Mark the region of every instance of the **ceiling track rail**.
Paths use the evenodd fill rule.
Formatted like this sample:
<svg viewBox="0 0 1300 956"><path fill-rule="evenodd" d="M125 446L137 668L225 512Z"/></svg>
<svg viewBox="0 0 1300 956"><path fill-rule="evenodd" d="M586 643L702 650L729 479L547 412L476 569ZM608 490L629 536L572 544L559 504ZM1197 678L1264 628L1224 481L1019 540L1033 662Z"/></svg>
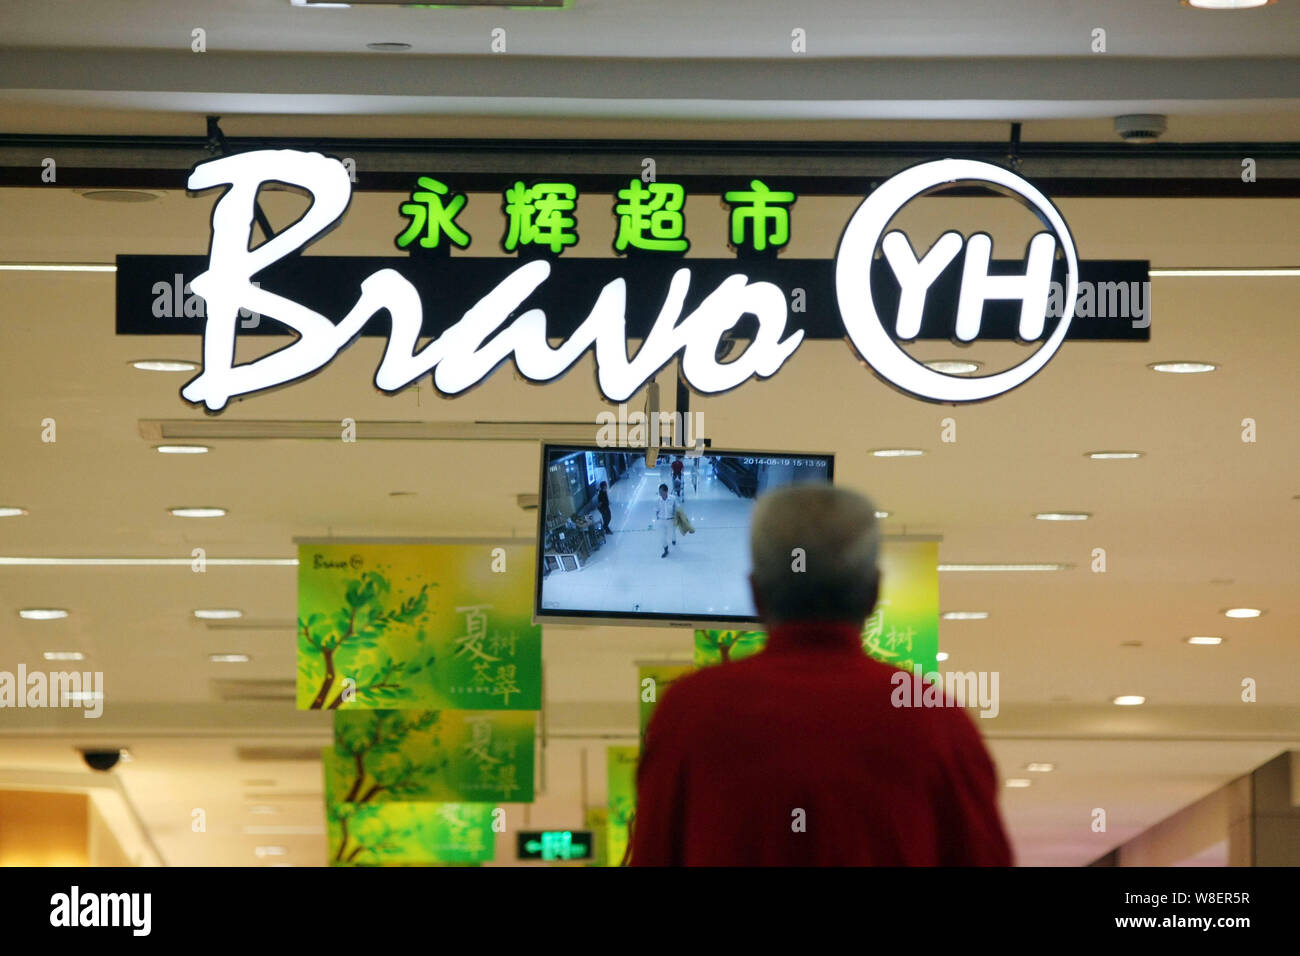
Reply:
<svg viewBox="0 0 1300 956"><path fill-rule="evenodd" d="M357 192L407 192L418 175L454 176L459 190L500 191L503 182L526 171L533 176L562 176L582 189L607 191L640 174L644 157L655 158L658 175L702 192L730 188L737 177L768 177L810 195L859 195L904 167L937 157L964 156L1015 167L1055 196L1272 198L1300 196L1300 142L1127 143L967 141L813 142L568 140L329 139L228 137L224 143L229 152L296 148L354 160ZM209 137L0 134L0 187L184 189L190 168L218 156ZM42 184L43 161L55 158L59 174L55 184ZM1243 163L1253 159L1253 177L1243 177Z"/></svg>

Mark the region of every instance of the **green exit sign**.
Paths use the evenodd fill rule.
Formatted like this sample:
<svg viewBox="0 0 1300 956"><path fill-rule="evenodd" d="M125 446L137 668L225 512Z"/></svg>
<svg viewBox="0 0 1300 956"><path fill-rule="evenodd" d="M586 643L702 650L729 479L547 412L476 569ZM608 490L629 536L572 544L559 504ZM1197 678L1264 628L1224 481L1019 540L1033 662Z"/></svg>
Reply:
<svg viewBox="0 0 1300 956"><path fill-rule="evenodd" d="M593 854L593 836L591 831L519 831L517 835L518 843L518 859L525 860L563 861L591 859Z"/></svg>

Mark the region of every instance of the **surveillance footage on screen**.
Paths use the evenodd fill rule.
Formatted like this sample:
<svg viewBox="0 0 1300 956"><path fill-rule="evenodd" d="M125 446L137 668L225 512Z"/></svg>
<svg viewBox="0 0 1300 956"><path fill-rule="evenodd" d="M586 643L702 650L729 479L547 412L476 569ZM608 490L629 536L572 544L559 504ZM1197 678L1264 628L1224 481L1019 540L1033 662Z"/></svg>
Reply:
<svg viewBox="0 0 1300 956"><path fill-rule="evenodd" d="M747 583L750 517L758 496L775 487L800 482L831 482L833 469L832 455L708 450L694 456L683 449L661 451L653 468L648 467L645 451L601 447L544 446L539 512L537 612L538 618L604 618L632 624L639 621L750 622L757 620Z"/></svg>

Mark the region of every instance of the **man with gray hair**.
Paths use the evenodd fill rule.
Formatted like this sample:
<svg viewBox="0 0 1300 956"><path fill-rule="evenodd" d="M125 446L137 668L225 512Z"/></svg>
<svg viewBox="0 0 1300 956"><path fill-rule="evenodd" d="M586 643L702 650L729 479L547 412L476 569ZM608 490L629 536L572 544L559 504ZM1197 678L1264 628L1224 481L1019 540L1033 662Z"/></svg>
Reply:
<svg viewBox="0 0 1300 956"><path fill-rule="evenodd" d="M897 708L892 702L895 669L865 655L860 633L879 596L879 531L872 502L857 493L821 484L796 484L761 497L751 520L752 590L756 608L769 633L765 650L749 658L708 668L676 681L658 702L646 735L638 770L638 799L631 840L630 865L1011 865L1012 855L997 807L997 781L993 764L971 720L959 707Z"/></svg>

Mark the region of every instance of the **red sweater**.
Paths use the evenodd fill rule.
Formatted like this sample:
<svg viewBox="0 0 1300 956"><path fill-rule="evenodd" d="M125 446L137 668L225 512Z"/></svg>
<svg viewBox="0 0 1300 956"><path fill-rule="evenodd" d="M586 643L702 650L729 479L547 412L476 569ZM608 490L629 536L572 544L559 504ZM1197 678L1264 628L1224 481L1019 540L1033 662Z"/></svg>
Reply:
<svg viewBox="0 0 1300 956"><path fill-rule="evenodd" d="M1012 865L1012 854L997 807L998 784L993 764L971 719L957 707L899 708L891 704L893 669L868 657L862 652L859 629L849 624L810 622L774 627L763 652L743 660L710 667L675 682L658 703L647 732L638 769L638 799L633 827L630 865Z"/></svg>

